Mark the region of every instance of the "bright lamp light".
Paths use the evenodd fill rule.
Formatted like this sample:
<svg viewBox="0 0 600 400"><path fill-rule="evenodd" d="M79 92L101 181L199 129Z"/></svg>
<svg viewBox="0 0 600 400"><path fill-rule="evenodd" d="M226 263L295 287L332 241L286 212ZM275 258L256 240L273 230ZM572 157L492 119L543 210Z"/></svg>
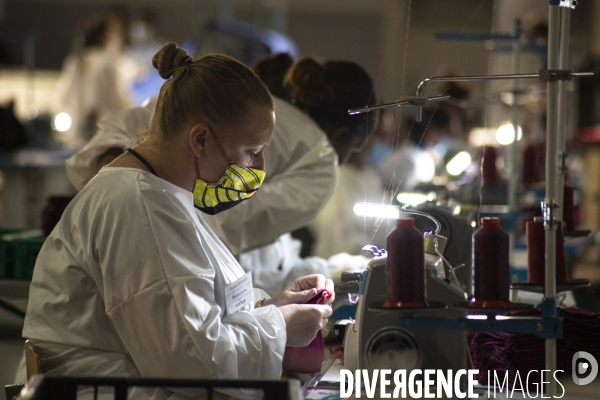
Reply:
<svg viewBox="0 0 600 400"><path fill-rule="evenodd" d="M72 122L71 118L67 113L63 112L61 112L53 117L51 121L52 128L57 131L62 132L68 131L71 126Z"/></svg>
<svg viewBox="0 0 600 400"><path fill-rule="evenodd" d="M354 213L359 216L366 216L370 217L383 218L398 219L400 215L400 208L396 206L380 204L376 203L367 203L363 202L361 203L357 203L353 208Z"/></svg>
<svg viewBox="0 0 600 400"><path fill-rule="evenodd" d="M471 157L469 153L465 151L462 151L457 154L450 160L446 166L446 170L450 175L457 176L464 172L471 163Z"/></svg>
<svg viewBox="0 0 600 400"><path fill-rule="evenodd" d="M409 205L415 207L426 202L435 200L437 196L433 191L428 194L417 193L405 192L401 192L396 197L398 201L402 204Z"/></svg>
<svg viewBox="0 0 600 400"><path fill-rule="evenodd" d="M497 130L495 136L499 144L504 145L508 145L513 143L515 137L514 128L512 123L503 123ZM518 140L520 140L522 136L522 131L521 127L517 127L518 135Z"/></svg>

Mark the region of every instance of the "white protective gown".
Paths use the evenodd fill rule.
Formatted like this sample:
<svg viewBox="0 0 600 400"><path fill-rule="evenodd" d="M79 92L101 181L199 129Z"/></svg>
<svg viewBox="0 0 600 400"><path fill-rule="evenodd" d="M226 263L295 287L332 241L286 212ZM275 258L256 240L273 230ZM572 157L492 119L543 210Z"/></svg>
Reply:
<svg viewBox="0 0 600 400"><path fill-rule="evenodd" d="M274 305L226 315L225 286L244 275L243 269L194 209L192 193L139 169L106 167L74 199L45 243L36 262L23 334L40 347L45 373L49 375L112 376L182 378L279 378L286 339L285 323L281 312ZM165 389L142 393L140 398L179 398Z"/></svg>
<svg viewBox="0 0 600 400"><path fill-rule="evenodd" d="M92 114L94 118L101 119L113 113L130 108L134 105L128 90L132 86L134 75L126 73L130 68L131 61L125 56L108 48L106 49L89 49L78 55L72 54L65 59L58 87L58 96L61 110L67 113L71 118L72 123L64 138L68 144L74 148L81 148L87 141L89 132L86 132L87 120Z"/></svg>
<svg viewBox="0 0 600 400"><path fill-rule="evenodd" d="M326 203L335 187L337 163L337 155L326 135L312 119L297 108L282 99L275 98L276 125L271 143L265 152L266 172L265 181L253 199L242 203L232 209L214 216L205 216L206 221L234 255L275 242L279 236L310 224ZM154 98L148 105L116 114L100 123L98 132L84 148L66 162L68 177L77 189L81 189L98 171L97 158L111 148L125 149L134 145L136 133L147 125L156 102Z"/></svg>

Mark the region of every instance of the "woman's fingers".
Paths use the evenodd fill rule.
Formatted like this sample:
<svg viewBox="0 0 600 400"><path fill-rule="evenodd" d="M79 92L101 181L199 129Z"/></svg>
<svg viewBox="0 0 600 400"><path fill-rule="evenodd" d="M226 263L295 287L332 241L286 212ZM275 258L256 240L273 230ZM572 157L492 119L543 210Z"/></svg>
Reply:
<svg viewBox="0 0 600 400"><path fill-rule="evenodd" d="M330 279L326 279L325 285L325 289L331 294L331 297L325 300L325 304L332 304L335 299L334 286L334 284L332 280Z"/></svg>
<svg viewBox="0 0 600 400"><path fill-rule="evenodd" d="M323 275L319 274L314 274L305 276L295 279L294 284L301 290L306 290L311 288L322 289L326 289L326 279ZM333 291L333 285L332 288Z"/></svg>
<svg viewBox="0 0 600 400"><path fill-rule="evenodd" d="M298 292L289 292L289 295L290 303L300 304L304 303L317 294L317 289L313 288L311 289L305 290Z"/></svg>
<svg viewBox="0 0 600 400"><path fill-rule="evenodd" d="M287 343L288 346L305 346L313 340L319 330L326 326L328 319L332 312L331 307L324 305L288 305L278 308L281 310L286 322L286 328L288 336Z"/></svg>

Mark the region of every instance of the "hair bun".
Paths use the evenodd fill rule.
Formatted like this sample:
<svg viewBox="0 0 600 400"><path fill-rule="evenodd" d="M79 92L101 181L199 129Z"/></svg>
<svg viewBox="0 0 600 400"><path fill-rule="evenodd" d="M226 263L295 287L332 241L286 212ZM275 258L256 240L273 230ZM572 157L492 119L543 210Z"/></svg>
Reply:
<svg viewBox="0 0 600 400"><path fill-rule="evenodd" d="M321 105L324 99L331 96L330 90L326 84L327 80L326 73L324 66L313 58L307 57L299 60L289 69L284 80L284 84L289 91L291 100L302 107L315 107Z"/></svg>
<svg viewBox="0 0 600 400"><path fill-rule="evenodd" d="M168 79L174 76L175 70L186 65L192 61L192 57L188 56L187 53L173 42L169 42L162 47L154 56L152 60L152 64L158 71L160 76L164 79Z"/></svg>

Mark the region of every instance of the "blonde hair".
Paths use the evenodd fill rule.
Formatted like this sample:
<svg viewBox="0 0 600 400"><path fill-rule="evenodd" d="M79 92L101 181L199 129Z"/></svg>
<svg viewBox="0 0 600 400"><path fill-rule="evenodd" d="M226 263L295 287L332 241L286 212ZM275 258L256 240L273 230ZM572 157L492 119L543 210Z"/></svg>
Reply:
<svg viewBox="0 0 600 400"><path fill-rule="evenodd" d="M209 124L218 126L229 125L240 126L248 120L254 107L263 106L273 110L274 106L273 100L266 86L252 70L233 58L223 55L208 55L195 60L174 43L167 43L157 52L152 61L159 74L166 82L162 85L149 127L152 132L156 131L167 137L178 132L187 124L202 117Z"/></svg>

